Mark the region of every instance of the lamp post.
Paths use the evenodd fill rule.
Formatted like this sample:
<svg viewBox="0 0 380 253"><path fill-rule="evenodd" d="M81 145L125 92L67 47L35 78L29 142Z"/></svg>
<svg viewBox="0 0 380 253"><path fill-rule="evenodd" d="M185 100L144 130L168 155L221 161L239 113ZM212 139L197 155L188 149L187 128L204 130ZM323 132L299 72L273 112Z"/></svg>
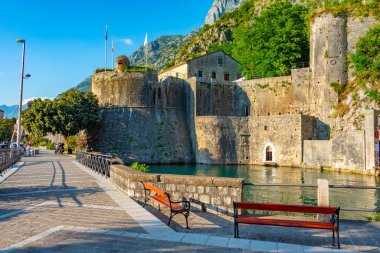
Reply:
<svg viewBox="0 0 380 253"><path fill-rule="evenodd" d="M20 149L21 131L21 122L22 106L23 88L24 70L25 51L25 40L20 39L15 41L17 42L15 43L21 43L23 44L22 55L21 77L20 80L20 93L19 110L18 115L17 134L17 147L18 151Z"/></svg>

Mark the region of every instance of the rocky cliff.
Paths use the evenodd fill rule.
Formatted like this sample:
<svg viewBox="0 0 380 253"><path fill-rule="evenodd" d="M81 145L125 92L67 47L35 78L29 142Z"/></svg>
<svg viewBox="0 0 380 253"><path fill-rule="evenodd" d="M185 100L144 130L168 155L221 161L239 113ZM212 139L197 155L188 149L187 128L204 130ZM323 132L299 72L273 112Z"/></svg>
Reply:
<svg viewBox="0 0 380 253"><path fill-rule="evenodd" d="M215 23L216 20L226 12L230 12L241 5L242 3L246 1L247 0L214 0L214 2L207 15L205 20L205 24L211 25Z"/></svg>

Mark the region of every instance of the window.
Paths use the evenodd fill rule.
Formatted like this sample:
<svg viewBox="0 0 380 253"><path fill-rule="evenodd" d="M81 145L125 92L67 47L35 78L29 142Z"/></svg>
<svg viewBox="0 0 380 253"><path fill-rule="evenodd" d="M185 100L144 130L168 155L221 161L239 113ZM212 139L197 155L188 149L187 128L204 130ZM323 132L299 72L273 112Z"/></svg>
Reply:
<svg viewBox="0 0 380 253"><path fill-rule="evenodd" d="M227 73L224 74L224 79L225 81L229 81L229 74Z"/></svg>
<svg viewBox="0 0 380 253"><path fill-rule="evenodd" d="M242 76L239 72L237 75L237 79L241 79L242 77Z"/></svg>
<svg viewBox="0 0 380 253"><path fill-rule="evenodd" d="M211 78L216 79L216 72L212 72L211 74Z"/></svg>
<svg viewBox="0 0 380 253"><path fill-rule="evenodd" d="M218 65L223 65L223 59L224 58L220 57L218 59Z"/></svg>
<svg viewBox="0 0 380 253"><path fill-rule="evenodd" d="M266 161L272 161L272 149L269 145L266 149Z"/></svg>
<svg viewBox="0 0 380 253"><path fill-rule="evenodd" d="M203 73L200 69L198 72L198 77L202 77L203 75Z"/></svg>

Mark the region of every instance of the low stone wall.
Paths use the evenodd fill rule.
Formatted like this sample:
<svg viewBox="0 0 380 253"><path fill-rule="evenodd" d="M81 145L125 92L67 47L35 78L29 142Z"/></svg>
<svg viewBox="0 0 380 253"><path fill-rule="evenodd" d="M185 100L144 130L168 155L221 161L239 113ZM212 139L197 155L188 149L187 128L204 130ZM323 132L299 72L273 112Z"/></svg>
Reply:
<svg viewBox="0 0 380 253"><path fill-rule="evenodd" d="M123 165L112 165L110 172L110 180L117 188L129 196L140 201L144 201L144 191L141 182L147 182L166 191L172 196L173 200L183 200L184 198L190 201L192 205L204 211L207 211L212 213L233 214L233 201L242 201L243 186L244 180L241 178L227 178L217 177L195 176L141 173L131 169Z"/></svg>

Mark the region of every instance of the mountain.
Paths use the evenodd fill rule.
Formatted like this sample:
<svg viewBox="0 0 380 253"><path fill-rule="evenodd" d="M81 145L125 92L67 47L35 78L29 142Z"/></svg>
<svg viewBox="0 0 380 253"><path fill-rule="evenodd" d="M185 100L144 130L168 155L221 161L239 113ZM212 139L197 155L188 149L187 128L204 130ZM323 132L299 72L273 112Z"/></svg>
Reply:
<svg viewBox="0 0 380 253"><path fill-rule="evenodd" d="M224 13L233 11L235 9L241 5L242 3L246 1L247 0L214 0L214 2L207 15L205 20L205 24L211 25L215 23L215 21L219 19Z"/></svg>
<svg viewBox="0 0 380 253"><path fill-rule="evenodd" d="M0 109L4 111L4 118L17 118L18 114L18 110L19 106L17 105L13 105L9 106L5 105L0 105ZM23 109L27 108L26 107L26 105L23 105Z"/></svg>
<svg viewBox="0 0 380 253"><path fill-rule="evenodd" d="M182 35L162 36L148 44L148 65L158 71L162 69L167 63L175 57L178 52L180 47L191 39L199 33L199 29L197 29L186 35ZM138 66L145 66L145 54L144 47L142 46L129 57L131 65Z"/></svg>
<svg viewBox="0 0 380 253"><path fill-rule="evenodd" d="M89 76L87 77L81 82L76 86L73 88L76 89L83 92L87 92L91 91L92 80L92 76Z"/></svg>

